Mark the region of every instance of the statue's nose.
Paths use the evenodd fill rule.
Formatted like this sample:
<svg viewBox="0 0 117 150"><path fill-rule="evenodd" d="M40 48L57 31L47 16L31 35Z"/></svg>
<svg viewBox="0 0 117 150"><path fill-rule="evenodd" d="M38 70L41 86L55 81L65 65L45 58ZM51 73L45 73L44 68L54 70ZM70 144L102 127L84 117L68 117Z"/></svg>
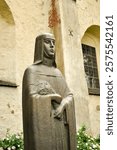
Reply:
<svg viewBox="0 0 117 150"><path fill-rule="evenodd" d="M54 44L52 40L50 43L50 47L53 48L54 46Z"/></svg>

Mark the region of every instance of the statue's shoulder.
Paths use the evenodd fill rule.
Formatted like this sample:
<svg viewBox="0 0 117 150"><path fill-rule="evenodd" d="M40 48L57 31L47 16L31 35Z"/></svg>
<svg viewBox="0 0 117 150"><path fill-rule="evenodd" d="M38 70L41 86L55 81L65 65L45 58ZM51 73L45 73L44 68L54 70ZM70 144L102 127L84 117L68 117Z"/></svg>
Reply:
<svg viewBox="0 0 117 150"><path fill-rule="evenodd" d="M27 67L24 73L25 74L29 74L35 72L37 68L36 65L29 65L31 66Z"/></svg>
<svg viewBox="0 0 117 150"><path fill-rule="evenodd" d="M57 75L62 76L63 76L61 72L58 68L55 68L55 71Z"/></svg>

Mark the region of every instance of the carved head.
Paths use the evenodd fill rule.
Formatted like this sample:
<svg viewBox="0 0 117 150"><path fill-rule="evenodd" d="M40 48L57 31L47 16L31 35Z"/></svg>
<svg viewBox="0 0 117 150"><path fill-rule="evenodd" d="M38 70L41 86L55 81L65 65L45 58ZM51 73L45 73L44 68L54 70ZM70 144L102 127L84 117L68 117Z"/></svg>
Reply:
<svg viewBox="0 0 117 150"><path fill-rule="evenodd" d="M34 63L35 64L37 64L43 62L43 58L45 57L51 59L55 59L55 40L54 35L49 33L45 33L45 34L40 35L36 38L35 47Z"/></svg>
<svg viewBox="0 0 117 150"><path fill-rule="evenodd" d="M43 39L44 51L44 56L48 58L54 58L55 56L55 39L53 35L51 34L46 34Z"/></svg>

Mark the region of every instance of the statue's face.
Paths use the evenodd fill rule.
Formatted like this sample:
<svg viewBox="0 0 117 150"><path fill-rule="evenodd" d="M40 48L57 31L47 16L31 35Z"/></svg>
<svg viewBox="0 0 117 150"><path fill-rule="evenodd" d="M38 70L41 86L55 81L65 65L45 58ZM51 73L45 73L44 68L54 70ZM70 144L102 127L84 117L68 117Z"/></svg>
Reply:
<svg viewBox="0 0 117 150"><path fill-rule="evenodd" d="M44 40L44 54L46 57L53 58L55 55L55 41L54 37L49 35L50 36L47 35L45 36L43 42Z"/></svg>

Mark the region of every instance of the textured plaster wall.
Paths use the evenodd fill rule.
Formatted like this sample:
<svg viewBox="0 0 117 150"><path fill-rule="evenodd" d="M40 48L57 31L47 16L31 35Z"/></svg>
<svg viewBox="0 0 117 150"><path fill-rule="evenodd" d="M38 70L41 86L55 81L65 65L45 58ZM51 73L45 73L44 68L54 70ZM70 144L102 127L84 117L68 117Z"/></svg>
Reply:
<svg viewBox="0 0 117 150"><path fill-rule="evenodd" d="M13 18L11 13L8 8L7 4L3 1L0 1L0 55L1 53L0 58L0 83L1 85L1 81L7 81L15 83L16 82L16 78L15 76L16 72L15 68L16 70L14 63L16 62L16 58L15 43L16 43L15 38L15 26Z"/></svg>
<svg viewBox="0 0 117 150"><path fill-rule="evenodd" d="M87 94L87 87L85 79L82 53L81 46L81 40L86 30L92 25L99 25L99 1L91 0L84 1L82 0L77 0L77 2L70 0L57 0L57 8L60 14L61 24L59 25L53 30L48 27L48 12L50 9L50 4L51 0L14 0L16 1L8 0L0 0L0 6L2 6L0 10L0 57L0 80L6 80L12 83L16 83L17 87L10 87L0 86L0 136L2 136L6 133L6 129L10 128L12 132L17 132L22 131L22 96L22 79L24 71L33 61L34 48L35 42L35 38L39 33L48 32L54 32L55 36L57 39L57 60L58 66L64 74L68 84L74 94L76 110L77 128L84 122L88 127L92 128L91 132L95 134L97 133L94 129L94 127L99 128L99 121L93 118L99 116L95 111L95 106L99 103L99 99L94 97L89 98ZM88 40L83 39L87 42ZM94 113L96 115L91 115Z"/></svg>
<svg viewBox="0 0 117 150"><path fill-rule="evenodd" d="M92 134L97 135L100 131L100 125L99 127L100 119L100 113L99 109L100 101L99 96L89 95L87 90L86 96L87 94L87 98L89 105L88 103L89 111L90 126L91 128ZM99 26L91 26L85 33L81 41L84 44L92 46L96 48L96 54L98 69L98 75L100 75L100 66L99 68L100 64L100 38L99 34L100 34ZM85 84L87 84L86 82Z"/></svg>
<svg viewBox="0 0 117 150"><path fill-rule="evenodd" d="M2 136L6 133L6 129L10 128L12 133L13 132L17 132L22 131L22 108L21 110L22 104L22 79L24 71L28 65L29 66L33 61L33 57L34 51L35 39L38 34L45 32L50 32L50 29L48 27L48 12L50 9L50 0L22 0L24 1L18 0L13 1L11 0L1 0L0 3L1 8L0 15L0 48L2 45L2 50L0 49L1 53L0 58L0 76L1 80L7 79L7 81L15 82L15 83L19 86L15 88L11 87L0 86L0 136ZM10 13L5 15L4 15L6 11ZM10 23L9 21L12 17L12 21ZM2 71L3 67L5 70ZM2 60L4 59L5 61Z"/></svg>
<svg viewBox="0 0 117 150"><path fill-rule="evenodd" d="M15 25L13 17L11 12L8 6L5 2L6 1L1 0L0 3L0 136L4 135L5 134L7 129L9 128L15 130L13 131L17 131L19 129L19 125L21 129L21 111L19 111L19 104L20 104L18 100L18 91L16 88L3 86L1 85L11 85L9 86L16 84L16 51L15 44L16 46L15 33Z"/></svg>
<svg viewBox="0 0 117 150"><path fill-rule="evenodd" d="M63 51L65 72L65 76L70 88L74 94L76 111L76 116L77 128L83 124L84 124L89 128L89 132L90 132L95 135L99 133L99 111L96 110L97 105L99 105L99 97L93 96L89 96L86 82L85 78L83 62L83 58L81 46L81 42L84 35L86 31L90 26L95 25L99 25L99 1L91 0L93 1L89 0L85 1L79 0L75 3L74 1L69 0L61 1L63 0L60 1L61 15L61 19L62 17L61 24L62 28L63 46ZM93 45L92 38L94 38L93 41L96 41L97 55L98 66L99 66L99 33L97 32L98 33L98 37L94 37L96 36L92 34L97 34L92 31L91 35L89 34L91 37L91 39L86 39L85 37L84 42L90 42L89 44ZM96 32L95 28L93 30Z"/></svg>
<svg viewBox="0 0 117 150"><path fill-rule="evenodd" d="M76 110L76 114L77 128L83 123L84 123L88 126L90 126L89 117L88 102L85 95L86 90L84 90L85 83L86 82L82 79L84 75L83 64L83 57L81 52L80 37L79 22L78 15L77 6L75 2L70 0L66 1L61 1L60 5L61 9L61 19L62 17L61 24L62 28L63 44L64 65L65 67L65 76L68 84L72 91L74 95L75 101ZM68 16L70 17L67 17Z"/></svg>

